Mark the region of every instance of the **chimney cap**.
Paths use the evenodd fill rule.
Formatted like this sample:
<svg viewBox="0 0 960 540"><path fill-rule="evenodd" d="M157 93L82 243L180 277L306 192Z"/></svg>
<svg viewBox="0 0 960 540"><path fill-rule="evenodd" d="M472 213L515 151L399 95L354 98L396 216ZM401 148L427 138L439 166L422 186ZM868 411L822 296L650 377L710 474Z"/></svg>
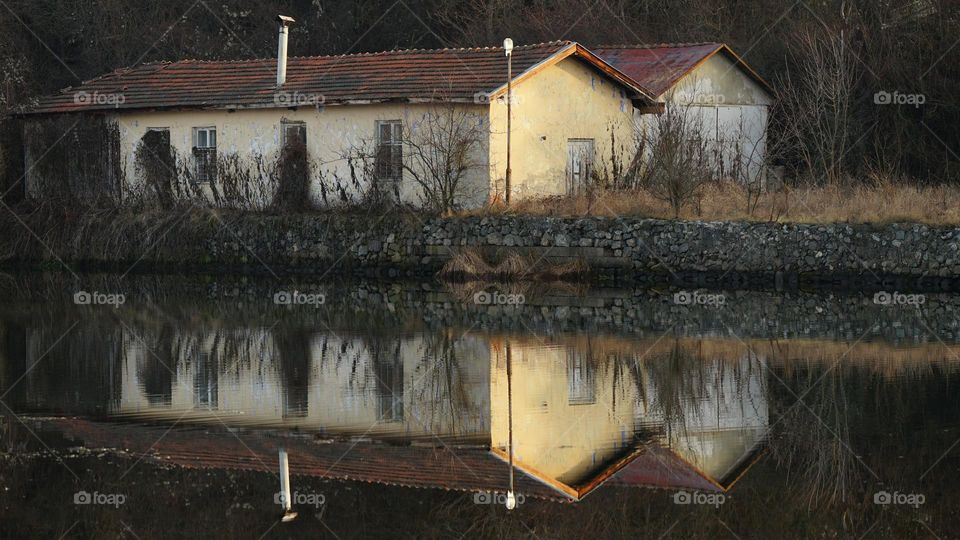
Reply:
<svg viewBox="0 0 960 540"><path fill-rule="evenodd" d="M296 20L291 17L282 15L278 15L277 20L281 25L285 26L295 22L295 21Z"/></svg>

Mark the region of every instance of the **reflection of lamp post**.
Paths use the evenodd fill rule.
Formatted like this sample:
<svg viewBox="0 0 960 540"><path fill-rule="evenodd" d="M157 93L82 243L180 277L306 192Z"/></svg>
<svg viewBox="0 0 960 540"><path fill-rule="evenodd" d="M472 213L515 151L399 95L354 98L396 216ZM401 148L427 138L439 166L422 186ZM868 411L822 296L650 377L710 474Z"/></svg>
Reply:
<svg viewBox="0 0 960 540"><path fill-rule="evenodd" d="M503 43L508 62L507 101L507 132L506 136L507 142L506 167L505 188L505 204L509 206L511 197L511 117L512 95L512 62L513 40L510 38L506 38Z"/></svg>
<svg viewBox="0 0 960 540"><path fill-rule="evenodd" d="M509 488L506 500L506 506L508 510L513 510L516 506L516 501L514 491L514 451L512 421L512 362L510 345L508 339L505 343L507 370L508 400L508 435L509 457Z"/></svg>
<svg viewBox="0 0 960 540"><path fill-rule="evenodd" d="M284 514L281 518L281 522L289 522L297 518L297 512L292 511L292 502L289 473L288 456L285 448L279 448L279 462L280 476L281 494Z"/></svg>

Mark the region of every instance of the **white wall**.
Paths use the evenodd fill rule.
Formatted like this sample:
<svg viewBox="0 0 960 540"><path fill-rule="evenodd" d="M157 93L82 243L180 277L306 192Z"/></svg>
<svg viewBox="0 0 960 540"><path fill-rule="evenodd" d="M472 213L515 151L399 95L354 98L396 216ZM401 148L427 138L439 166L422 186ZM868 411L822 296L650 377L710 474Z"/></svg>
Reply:
<svg viewBox="0 0 960 540"><path fill-rule="evenodd" d="M248 159L258 154L271 163L276 159L281 148L281 125L283 121L304 122L306 126L308 153L312 162L328 184L337 180L355 194L348 162L344 157L353 149L373 150L376 121L381 120L402 120L405 130L417 131L425 116L439 110L424 104L367 104L319 108L307 106L296 109L261 109L230 112L222 111L135 112L116 115L121 135L121 153L128 182L132 187L137 177L135 169L135 152L137 145L149 128L169 128L172 145L180 156L191 156L194 127L217 127L218 153L221 157L232 152ZM488 182L487 141L483 140L476 151L477 168L470 171L461 188L463 199L467 204L475 206L487 200ZM476 123L488 131L486 105L457 105L458 109L476 117ZM414 203L419 201L420 191L407 172L401 187L401 199ZM314 177L311 190L314 201L320 203L320 178Z"/></svg>
<svg viewBox="0 0 960 540"><path fill-rule="evenodd" d="M699 66L657 99L662 103L680 108L690 124L701 126L701 133L722 160L716 172L726 176L730 175L739 156L744 172L736 179L755 181L763 174L767 145L767 132L769 108L772 104L772 98L764 88L748 75L723 53L718 53ZM636 115L637 129L653 137L657 120L654 115Z"/></svg>

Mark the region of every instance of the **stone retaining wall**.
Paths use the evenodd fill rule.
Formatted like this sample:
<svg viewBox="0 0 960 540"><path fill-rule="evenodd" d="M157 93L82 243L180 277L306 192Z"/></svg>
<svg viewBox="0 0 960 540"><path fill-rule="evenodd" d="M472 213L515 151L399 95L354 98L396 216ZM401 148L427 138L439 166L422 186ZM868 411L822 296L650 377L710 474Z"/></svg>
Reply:
<svg viewBox="0 0 960 540"><path fill-rule="evenodd" d="M696 222L624 218L473 217L420 219L415 216L360 217L356 216L266 216L253 214L228 216L216 221L195 220L179 225L175 234L160 235L118 252L84 247L96 244L96 235L122 229L109 221L88 229L91 242L74 242L52 251L66 263L124 266L139 262L141 270L159 267L228 268L262 272L301 271L315 273L348 273L363 269L386 270L395 275L434 271L459 250L470 247L495 253L510 250L554 260L583 258L595 269L622 276L692 272L829 276L919 276L960 277L960 228L938 228L915 224L894 224L882 226ZM19 260L56 261L51 251L38 245L32 255L18 255Z"/></svg>

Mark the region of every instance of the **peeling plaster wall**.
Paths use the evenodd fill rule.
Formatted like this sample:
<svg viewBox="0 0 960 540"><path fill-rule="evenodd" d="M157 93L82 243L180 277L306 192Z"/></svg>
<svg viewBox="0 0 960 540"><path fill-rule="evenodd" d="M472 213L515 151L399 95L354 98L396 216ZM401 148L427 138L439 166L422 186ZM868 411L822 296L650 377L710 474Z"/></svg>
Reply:
<svg viewBox="0 0 960 540"><path fill-rule="evenodd" d="M296 110L284 109L241 110L236 112L218 111L193 111L126 113L115 116L120 128L121 148L128 186L137 181L134 158L137 145L149 128L169 128L171 143L180 157L192 156L193 127L217 127L218 151L219 156L235 153L246 159L261 154L269 164L276 159L281 147L281 125L282 121L305 122L308 152L311 160L327 182L338 177L343 185L350 185L350 169L344 155L352 148L372 150L377 120L403 120L404 130L417 129L418 123L433 109L429 104L366 104L360 105L317 107L301 107ZM474 157L481 165L469 173L462 186L465 204L477 207L486 201L489 192L487 144L484 140ZM419 202L420 189L406 171L401 188L401 199L413 203ZM486 127L486 105L457 105L477 117L477 121ZM320 203L320 182L315 176L311 183L312 197Z"/></svg>
<svg viewBox="0 0 960 540"><path fill-rule="evenodd" d="M514 200L566 194L567 139L595 139L595 168L610 167L612 133L618 146L624 147L616 152L625 154L628 161L633 149L633 107L622 86L576 58L569 57L514 86L511 163L512 173L512 196ZM506 131L507 109L505 100L498 100L491 104L490 171L494 193L503 195L506 166Z"/></svg>

